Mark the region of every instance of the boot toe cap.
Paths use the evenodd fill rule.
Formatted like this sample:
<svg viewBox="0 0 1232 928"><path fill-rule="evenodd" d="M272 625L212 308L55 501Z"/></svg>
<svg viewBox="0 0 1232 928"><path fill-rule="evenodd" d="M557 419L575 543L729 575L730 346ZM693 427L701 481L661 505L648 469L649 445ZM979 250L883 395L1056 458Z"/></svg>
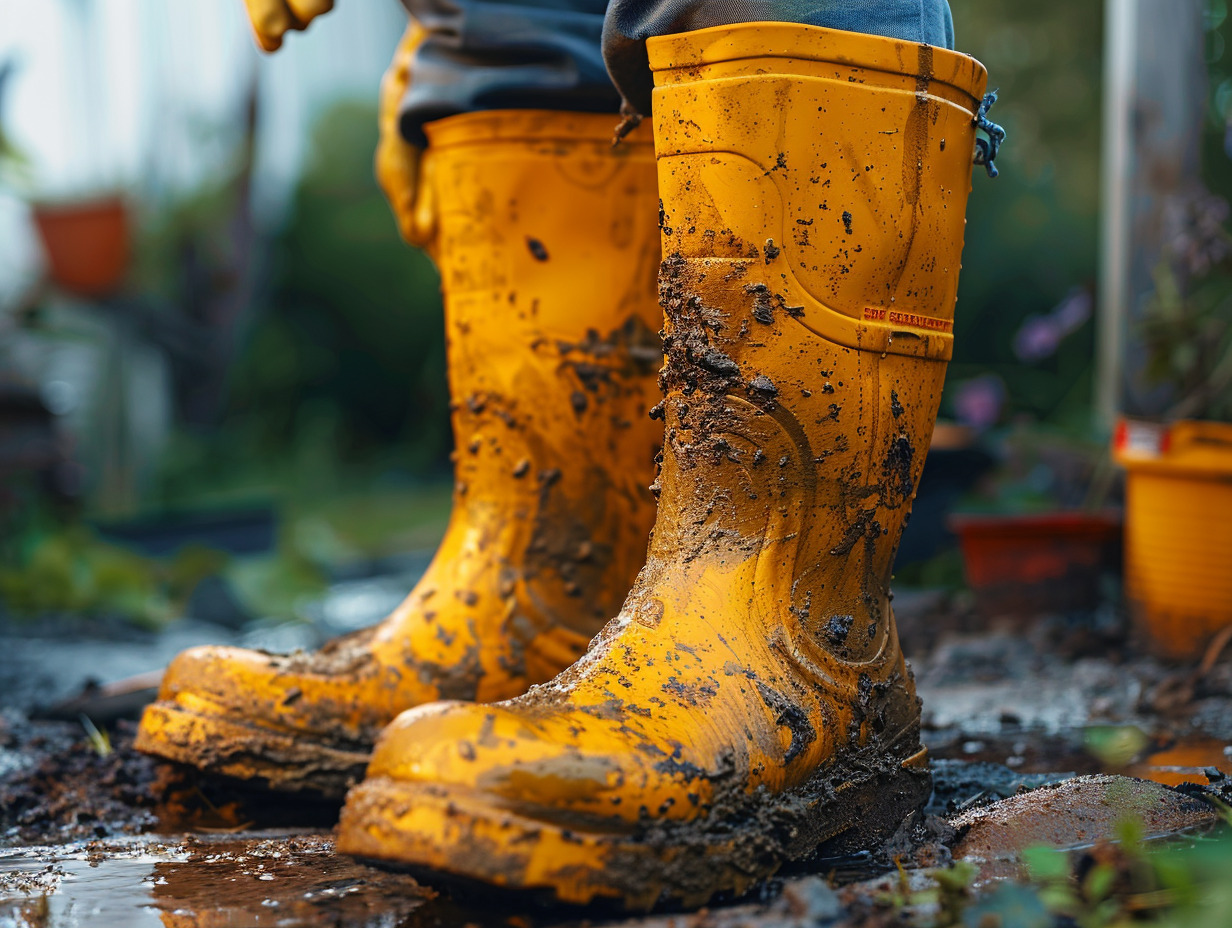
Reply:
<svg viewBox="0 0 1232 928"><path fill-rule="evenodd" d="M530 814L560 814L625 818L624 801L652 791L657 777L645 765L645 756L630 749L626 741L593 720L568 714L531 715L520 712L516 702L486 706L457 702L434 703L404 712L384 731L374 751L367 775L408 783L436 787ZM628 814L636 815L638 803L634 800Z"/></svg>
<svg viewBox="0 0 1232 928"><path fill-rule="evenodd" d="M160 702L204 716L218 716L248 723L361 743L371 743L392 712L383 711L381 701L371 697L369 681L357 674L319 673L311 664L311 655L279 655L227 646L206 646L189 649L176 657L166 670L160 692Z"/></svg>

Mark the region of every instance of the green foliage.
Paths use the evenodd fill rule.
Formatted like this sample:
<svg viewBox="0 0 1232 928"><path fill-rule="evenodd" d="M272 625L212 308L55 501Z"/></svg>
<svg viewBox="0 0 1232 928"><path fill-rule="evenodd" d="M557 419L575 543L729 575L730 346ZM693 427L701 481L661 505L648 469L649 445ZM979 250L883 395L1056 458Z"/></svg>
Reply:
<svg viewBox="0 0 1232 928"><path fill-rule="evenodd" d="M258 426L248 430L261 453L277 453L305 440L327 443L343 462L386 445L399 445L407 467L421 472L443 464L448 450L447 390L445 386L443 316L436 273L425 254L402 243L388 206L373 178L372 159L377 137L375 107L343 103L324 113L313 135L312 159L295 195L290 222L274 244L274 278L268 306L252 330L233 376L230 409L232 416Z"/></svg>
<svg viewBox="0 0 1232 928"><path fill-rule="evenodd" d="M910 923L945 928L1051 928L1064 925L1079 928L1128 928L1142 924L1171 928L1224 928L1232 922L1232 888L1227 879L1232 870L1232 831L1223 826L1217 833L1167 841L1146 841L1141 821L1130 818L1119 824L1115 841L1074 853L1038 845L1024 851L1025 878L975 889L978 875L972 864L963 861L933 874L934 888L912 893L903 886L884 901L905 915L912 910L936 912L930 919L910 918Z"/></svg>
<svg viewBox="0 0 1232 928"><path fill-rule="evenodd" d="M1228 0L1206 0L1206 59L1210 91L1209 98L1208 119L1204 127L1202 146L1203 181L1215 194L1226 199L1232 199L1232 133L1228 132L1232 120L1232 19L1229 15Z"/></svg>
<svg viewBox="0 0 1232 928"><path fill-rule="evenodd" d="M375 107L345 102L325 111L314 130L310 161L294 195L286 224L269 243L269 272L239 342L236 360L230 371L221 421L215 428L178 431L165 457L152 502L164 505L192 504L202 497L224 494L326 497L389 475L421 478L445 471L450 443L442 309L437 274L428 257L403 242L373 175L372 159L377 136ZM159 227L179 234L194 229L206 248L225 227L220 218L229 199L224 186L180 205Z"/></svg>
<svg viewBox="0 0 1232 928"><path fill-rule="evenodd" d="M1054 356L1032 363L1021 363L1012 352L1012 337L1029 315L1047 311L1074 287L1092 288L1097 269L1100 111L1103 4L1049 0L1027 5L1006 0L951 0L959 49L977 56L989 69L991 87L1000 89L1000 99L992 114L1009 132L999 162L1002 175L992 183L977 174L971 198L955 329L955 354L948 378L949 391L966 380L992 371L1005 381L1011 411L1057 422L1089 421L1095 334L1091 320L1061 343ZM1163 279L1141 335L1150 343L1150 374L1157 383L1177 385L1178 415L1225 419L1232 417L1232 357L1227 336L1232 330L1228 280L1222 275L1191 292L1186 284L1175 290ZM1206 0L1206 59L1210 81L1210 109L1202 140L1203 182L1218 196L1232 199L1232 21L1227 0ZM1200 386L1204 378L1216 379L1218 389Z"/></svg>
<svg viewBox="0 0 1232 928"><path fill-rule="evenodd" d="M327 585L320 568L296 549L282 545L278 552L267 555L233 560L223 574L232 590L249 615L280 620L294 619L297 615L297 608L304 599L320 595Z"/></svg>
<svg viewBox="0 0 1232 928"><path fill-rule="evenodd" d="M1033 889L1053 919L1064 918L1082 928L1120 928L1142 923L1173 926L1205 926L1228 925L1230 895L1225 880L1232 867L1232 837L1226 832L1215 838L1198 838L1186 843L1144 843L1141 823L1128 819L1119 826L1116 845L1102 845L1077 856L1047 848L1030 848L1027 859Z"/></svg>
<svg viewBox="0 0 1232 928"><path fill-rule="evenodd" d="M175 616L200 579L219 571L227 560L223 554L188 545L169 560L163 561L146 558L121 547L106 543L84 526L77 525L46 531L32 531L26 536L13 566L0 567L0 597L8 609L21 616L60 612L118 616L144 626L157 627Z"/></svg>
<svg viewBox="0 0 1232 928"><path fill-rule="evenodd" d="M895 588L943 589L957 592L966 588L963 557L961 551L955 547L951 547L926 560L918 561L900 566L896 564L893 577Z"/></svg>
<svg viewBox="0 0 1232 928"><path fill-rule="evenodd" d="M958 508L961 512L986 514L1037 513L1080 508L1088 503L1092 486L1107 460L1107 446L1091 437L1088 427L1060 427L1052 424L1018 421L992 435L1002 459L995 473L965 495Z"/></svg>
<svg viewBox="0 0 1232 928"><path fill-rule="evenodd" d="M8 188L23 189L29 186L31 178L31 166L28 158L4 132L3 126L0 126L0 189Z"/></svg>
<svg viewBox="0 0 1232 928"><path fill-rule="evenodd" d="M977 170L970 202L955 328L955 355L946 384L949 389L980 373L996 372L1006 384L1011 410L1043 418L1089 417L1095 328L1090 321L1062 343L1054 356L1033 364L1020 363L1012 351L1013 336L1030 314L1047 312L1075 287L1089 287L1096 276L1097 252L1102 5L1053 0L1025 4L1004 0L951 0L959 50L975 55L989 68L990 87L1000 89L1000 99L991 114L1009 133L999 160L1001 175L991 182Z"/></svg>
<svg viewBox="0 0 1232 928"><path fill-rule="evenodd" d="M960 861L947 870L938 871L933 877L938 888L937 897L939 925L949 925L960 924L964 910L970 905L972 897L972 886L977 875L977 868L968 862Z"/></svg>
<svg viewBox="0 0 1232 928"><path fill-rule="evenodd" d="M167 203L161 210L143 215L136 229L131 280L135 289L146 295L159 298L162 302L150 304L165 310L183 296L181 257L187 250L199 254L209 267L226 267L229 247L230 221L237 207L237 173L239 164L222 166L218 172L194 190Z"/></svg>
<svg viewBox="0 0 1232 928"><path fill-rule="evenodd" d="M12 139L6 130L3 118L6 112L7 92L18 67L13 60L0 62L0 191L7 187L16 188L23 188L28 186L31 179L31 166L28 158Z"/></svg>
<svg viewBox="0 0 1232 928"><path fill-rule="evenodd" d="M106 730L99 730L92 720L87 715L82 714L79 719L86 731L88 741L92 748L99 757L108 757L113 750L109 734Z"/></svg>
<svg viewBox="0 0 1232 928"><path fill-rule="evenodd" d="M1169 418L1190 418L1232 421L1232 267L1224 266L1198 280L1189 289L1183 286L1171 264L1164 261L1155 270L1156 291L1144 310L1142 337L1148 353L1147 376L1154 383L1168 385L1172 390L1174 403Z"/></svg>
<svg viewBox="0 0 1232 928"><path fill-rule="evenodd" d="M1135 725L1122 726L1090 726L1084 730L1084 746L1087 752L1099 759L1105 769L1114 769L1126 767L1151 743L1150 737Z"/></svg>

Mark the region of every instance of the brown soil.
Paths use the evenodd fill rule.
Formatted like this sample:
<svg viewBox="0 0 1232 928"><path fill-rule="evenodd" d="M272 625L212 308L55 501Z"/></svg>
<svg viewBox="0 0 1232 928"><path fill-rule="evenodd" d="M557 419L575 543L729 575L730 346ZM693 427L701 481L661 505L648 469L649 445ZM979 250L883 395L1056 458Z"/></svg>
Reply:
<svg viewBox="0 0 1232 928"><path fill-rule="evenodd" d="M0 848L32 844L45 845L158 831L233 831L254 827L333 825L338 805L277 797L242 789L218 780L201 779L191 770L157 761L132 749L136 723L121 721L109 732L110 753L100 753L79 724L54 722L26 722L14 716L0 717Z"/></svg>

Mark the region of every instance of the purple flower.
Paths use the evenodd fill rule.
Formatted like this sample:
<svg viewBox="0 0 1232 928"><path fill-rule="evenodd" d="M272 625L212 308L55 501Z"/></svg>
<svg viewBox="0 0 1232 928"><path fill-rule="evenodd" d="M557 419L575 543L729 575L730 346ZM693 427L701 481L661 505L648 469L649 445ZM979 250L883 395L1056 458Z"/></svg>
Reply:
<svg viewBox="0 0 1232 928"><path fill-rule="evenodd" d="M999 420L1006 396L1006 388L1001 378L994 374L985 374L959 384L955 392L953 403L956 418L962 423L979 430L987 429Z"/></svg>
<svg viewBox="0 0 1232 928"><path fill-rule="evenodd" d="M1078 329L1091 317L1093 304L1090 293L1080 288L1075 288L1051 311L1045 315L1035 314L1028 316L1014 336L1012 347L1017 359L1028 363L1037 362L1054 354L1064 338Z"/></svg>

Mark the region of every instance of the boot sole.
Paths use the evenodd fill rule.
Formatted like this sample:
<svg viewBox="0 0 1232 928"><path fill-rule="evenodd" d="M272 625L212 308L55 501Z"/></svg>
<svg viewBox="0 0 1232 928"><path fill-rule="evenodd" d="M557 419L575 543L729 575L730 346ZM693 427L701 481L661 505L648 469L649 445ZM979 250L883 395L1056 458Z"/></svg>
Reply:
<svg viewBox="0 0 1232 928"><path fill-rule="evenodd" d="M912 747L899 751L883 744L878 750L865 749L821 771L803 785L773 796L760 791L731 798L721 813L712 811L705 819L685 822L665 820L614 831L611 823L562 822L559 812L516 804L500 805L491 796L451 787L371 776L349 794L339 826L338 851L387 867L392 865L437 878L551 898L558 902L586 906L598 900L614 901L629 911L646 911L658 904L698 907L721 893L739 896L785 864L808 856L821 847L843 853L879 846L928 800L932 786L925 750L918 747L918 729L893 740Z"/></svg>
<svg viewBox="0 0 1232 928"><path fill-rule="evenodd" d="M196 767L206 772L245 781L254 781L275 792L313 793L327 799L340 800L353 785L362 779L371 752L356 750L354 746L334 744L318 735L246 722L209 711L193 711L171 702L157 702L146 708L135 742L136 750Z"/></svg>

